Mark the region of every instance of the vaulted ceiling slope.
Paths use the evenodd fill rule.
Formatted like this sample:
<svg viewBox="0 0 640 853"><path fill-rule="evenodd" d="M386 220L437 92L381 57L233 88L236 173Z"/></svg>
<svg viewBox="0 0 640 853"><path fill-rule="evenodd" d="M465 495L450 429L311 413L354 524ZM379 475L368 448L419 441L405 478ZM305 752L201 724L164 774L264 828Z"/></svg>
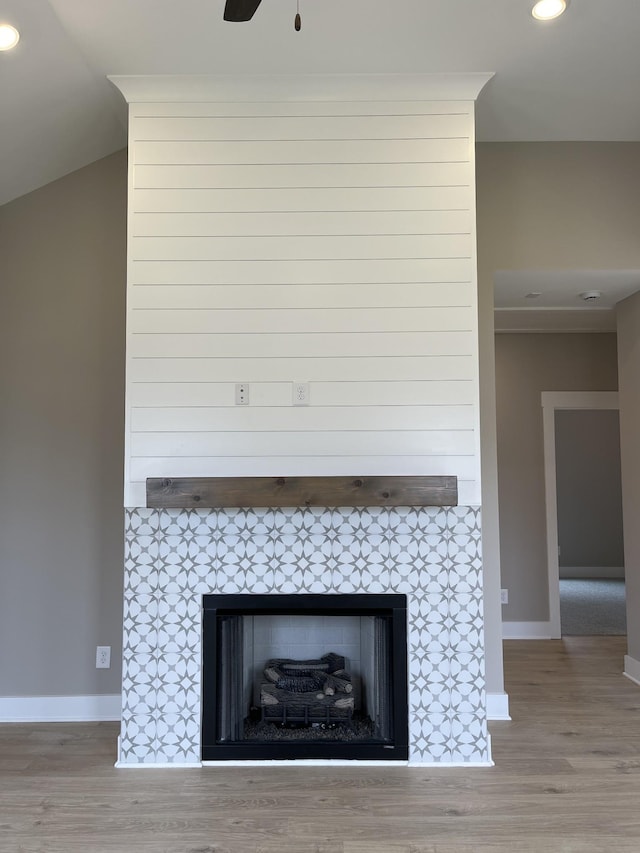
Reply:
<svg viewBox="0 0 640 853"><path fill-rule="evenodd" d="M492 71L497 73L482 94L478 106L478 138L485 141L580 140L640 140L640 51L636 45L640 26L640 2L633 0L571 0L567 12L554 22L538 23L531 16L531 0L299 0L303 23L301 33L293 30L296 0L264 0L250 23L223 22L223 0L0 0L0 19L18 26L22 38L15 51L0 53L0 205L122 147L126 141L126 113L123 102L106 78L106 74L326 73Z"/></svg>

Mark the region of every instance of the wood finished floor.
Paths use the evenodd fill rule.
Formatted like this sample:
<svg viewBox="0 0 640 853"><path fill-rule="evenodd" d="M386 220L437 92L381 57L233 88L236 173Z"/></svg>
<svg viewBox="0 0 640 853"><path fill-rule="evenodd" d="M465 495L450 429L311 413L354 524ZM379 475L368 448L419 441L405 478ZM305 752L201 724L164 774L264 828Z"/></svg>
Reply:
<svg viewBox="0 0 640 853"><path fill-rule="evenodd" d="M242 768L179 770L114 770L116 724L0 725L0 853L249 853L488 853L492 851L580 853L640 852L640 688L621 675L625 637L576 637L560 641L506 643L506 678L514 721L491 723L495 768L433 769L338 767Z"/></svg>

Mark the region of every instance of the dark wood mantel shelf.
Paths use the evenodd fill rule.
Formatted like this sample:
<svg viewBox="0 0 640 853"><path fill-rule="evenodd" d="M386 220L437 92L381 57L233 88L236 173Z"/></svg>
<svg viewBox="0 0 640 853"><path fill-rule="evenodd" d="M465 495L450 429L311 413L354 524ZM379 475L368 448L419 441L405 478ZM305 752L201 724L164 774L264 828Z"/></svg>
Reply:
<svg viewBox="0 0 640 853"><path fill-rule="evenodd" d="M147 506L153 508L281 507L399 506L456 506L458 501L456 476L399 476L345 477L336 476L316 477L251 477L153 478L147 479Z"/></svg>

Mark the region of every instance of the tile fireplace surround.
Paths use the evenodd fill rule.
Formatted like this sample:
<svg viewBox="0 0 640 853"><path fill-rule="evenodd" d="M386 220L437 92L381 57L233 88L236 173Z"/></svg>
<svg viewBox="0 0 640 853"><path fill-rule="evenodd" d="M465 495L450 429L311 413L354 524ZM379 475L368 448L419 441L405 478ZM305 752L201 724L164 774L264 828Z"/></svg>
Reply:
<svg viewBox="0 0 640 853"><path fill-rule="evenodd" d="M281 594L405 593L408 599L409 765L491 765L484 684L484 652L479 513L477 507L409 507L254 509L127 509L126 536L122 726L117 767L200 765L202 595L210 593Z"/></svg>

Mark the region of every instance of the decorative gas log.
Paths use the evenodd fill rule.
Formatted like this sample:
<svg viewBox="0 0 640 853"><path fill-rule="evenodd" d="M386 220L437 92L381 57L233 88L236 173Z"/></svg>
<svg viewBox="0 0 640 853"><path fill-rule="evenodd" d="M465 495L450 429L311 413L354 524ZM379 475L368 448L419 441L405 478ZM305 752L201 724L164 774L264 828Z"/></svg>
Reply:
<svg viewBox="0 0 640 853"><path fill-rule="evenodd" d="M268 661L264 670L266 681L260 685L260 702L264 720L291 721L307 723L320 720L350 720L354 707L353 686L351 678L344 668L345 660L343 656L330 653L319 659L302 661L277 659Z"/></svg>

